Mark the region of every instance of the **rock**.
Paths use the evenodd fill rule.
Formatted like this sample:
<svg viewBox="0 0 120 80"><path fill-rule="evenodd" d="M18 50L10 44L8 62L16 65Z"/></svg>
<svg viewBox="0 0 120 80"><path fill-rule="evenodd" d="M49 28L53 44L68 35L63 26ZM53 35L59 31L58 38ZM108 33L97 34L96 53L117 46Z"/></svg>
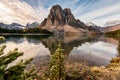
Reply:
<svg viewBox="0 0 120 80"><path fill-rule="evenodd" d="M114 58L109 62L114 63L120 63L120 58L118 57L119 58Z"/></svg>
<svg viewBox="0 0 120 80"><path fill-rule="evenodd" d="M31 24L28 23L26 26L21 25L17 23L12 23L8 25L9 24L0 23L0 28L4 29L13 30L20 30L32 28L35 28L39 26L39 23L35 22Z"/></svg>
<svg viewBox="0 0 120 80"><path fill-rule="evenodd" d="M80 34L82 32L81 29L84 29L85 32L91 31L95 31L95 29L91 27L86 26L85 24L78 19L75 19L75 18L70 9L68 8L62 9L61 6L57 5L54 5L50 10L50 12L47 18L44 19L40 26L41 27L42 27L50 31L55 32L56 32L57 29L59 32L59 29L64 31L66 29L67 29L66 27L65 29L63 28L67 25L68 26L69 24L69 28L72 27L74 27L73 33L74 31L74 33L80 31ZM70 30L71 33L73 31L71 30ZM65 31L69 32L68 30Z"/></svg>
<svg viewBox="0 0 120 80"><path fill-rule="evenodd" d="M71 14L71 10L67 8L66 7L63 11L65 15L66 23L70 24L71 22L75 22L76 21L72 13Z"/></svg>
<svg viewBox="0 0 120 80"><path fill-rule="evenodd" d="M47 18L45 18L41 24L41 26L45 26L47 21Z"/></svg>
<svg viewBox="0 0 120 80"><path fill-rule="evenodd" d="M28 23L26 26L26 29L32 28L36 28L40 25L39 24L38 22L35 22L31 24Z"/></svg>
<svg viewBox="0 0 120 80"><path fill-rule="evenodd" d="M20 30L25 29L25 26L21 25L17 23L13 23L9 25L8 24L0 23L0 28L12 30Z"/></svg>
<svg viewBox="0 0 120 80"><path fill-rule="evenodd" d="M95 23L89 22L85 24L89 27L89 30L93 30L94 29L96 31L101 32L100 29L101 27L94 24Z"/></svg>

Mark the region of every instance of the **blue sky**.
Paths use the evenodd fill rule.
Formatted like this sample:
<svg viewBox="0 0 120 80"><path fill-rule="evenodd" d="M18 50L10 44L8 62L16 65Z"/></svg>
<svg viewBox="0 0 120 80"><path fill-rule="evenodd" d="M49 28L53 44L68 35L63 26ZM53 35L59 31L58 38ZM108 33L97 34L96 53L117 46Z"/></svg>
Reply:
<svg viewBox="0 0 120 80"><path fill-rule="evenodd" d="M0 0L0 15L4 15L0 18L1 21L8 23L17 22L25 25L25 24L29 22L30 23L35 22L33 21L38 21L40 23L49 13L50 8L54 5L58 4L61 5L62 8L70 8L72 12L77 19L79 19L85 23L90 22L92 22L100 26L104 26L111 25L115 24L120 23L120 0ZM5 16L9 16L7 18L3 17Z"/></svg>

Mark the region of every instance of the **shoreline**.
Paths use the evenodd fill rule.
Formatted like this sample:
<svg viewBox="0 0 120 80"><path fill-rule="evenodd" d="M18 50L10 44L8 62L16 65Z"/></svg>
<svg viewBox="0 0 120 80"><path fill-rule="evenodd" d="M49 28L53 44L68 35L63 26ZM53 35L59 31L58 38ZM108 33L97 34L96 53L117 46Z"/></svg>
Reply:
<svg viewBox="0 0 120 80"><path fill-rule="evenodd" d="M42 35L40 36L45 35L53 35L51 34L47 34L35 33L0 33L0 35L14 35L12 36L17 35L29 35L27 36L32 35Z"/></svg>

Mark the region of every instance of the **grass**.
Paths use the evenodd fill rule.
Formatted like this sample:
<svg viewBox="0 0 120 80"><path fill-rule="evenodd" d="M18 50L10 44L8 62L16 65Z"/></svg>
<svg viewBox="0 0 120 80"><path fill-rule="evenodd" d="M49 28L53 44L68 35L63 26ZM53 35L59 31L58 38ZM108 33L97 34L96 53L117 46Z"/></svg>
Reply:
<svg viewBox="0 0 120 80"><path fill-rule="evenodd" d="M94 66L90 67L85 64L82 64L78 62L74 63L65 63L65 80L120 80L120 59L118 56L117 58L113 58L108 66L103 66L97 67L99 66ZM43 72L42 71L40 75L39 73L39 79L37 80L42 80L46 79L45 80L49 79L49 69L46 67Z"/></svg>

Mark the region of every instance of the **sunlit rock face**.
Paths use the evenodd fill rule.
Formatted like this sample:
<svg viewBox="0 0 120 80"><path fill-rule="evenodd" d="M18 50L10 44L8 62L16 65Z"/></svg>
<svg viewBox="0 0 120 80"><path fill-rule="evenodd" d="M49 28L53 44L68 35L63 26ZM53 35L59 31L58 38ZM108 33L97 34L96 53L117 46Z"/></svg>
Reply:
<svg viewBox="0 0 120 80"><path fill-rule="evenodd" d="M42 23L41 23L40 27L42 27L49 30L50 31L51 31L55 32L56 30L60 32L64 31L62 32L66 33L89 33L91 31L95 31L95 29L91 27L86 26L85 24L78 19L75 19L75 18L70 9L68 8L62 9L61 6L57 5L54 5L50 10L50 12L47 18L46 17Z"/></svg>

